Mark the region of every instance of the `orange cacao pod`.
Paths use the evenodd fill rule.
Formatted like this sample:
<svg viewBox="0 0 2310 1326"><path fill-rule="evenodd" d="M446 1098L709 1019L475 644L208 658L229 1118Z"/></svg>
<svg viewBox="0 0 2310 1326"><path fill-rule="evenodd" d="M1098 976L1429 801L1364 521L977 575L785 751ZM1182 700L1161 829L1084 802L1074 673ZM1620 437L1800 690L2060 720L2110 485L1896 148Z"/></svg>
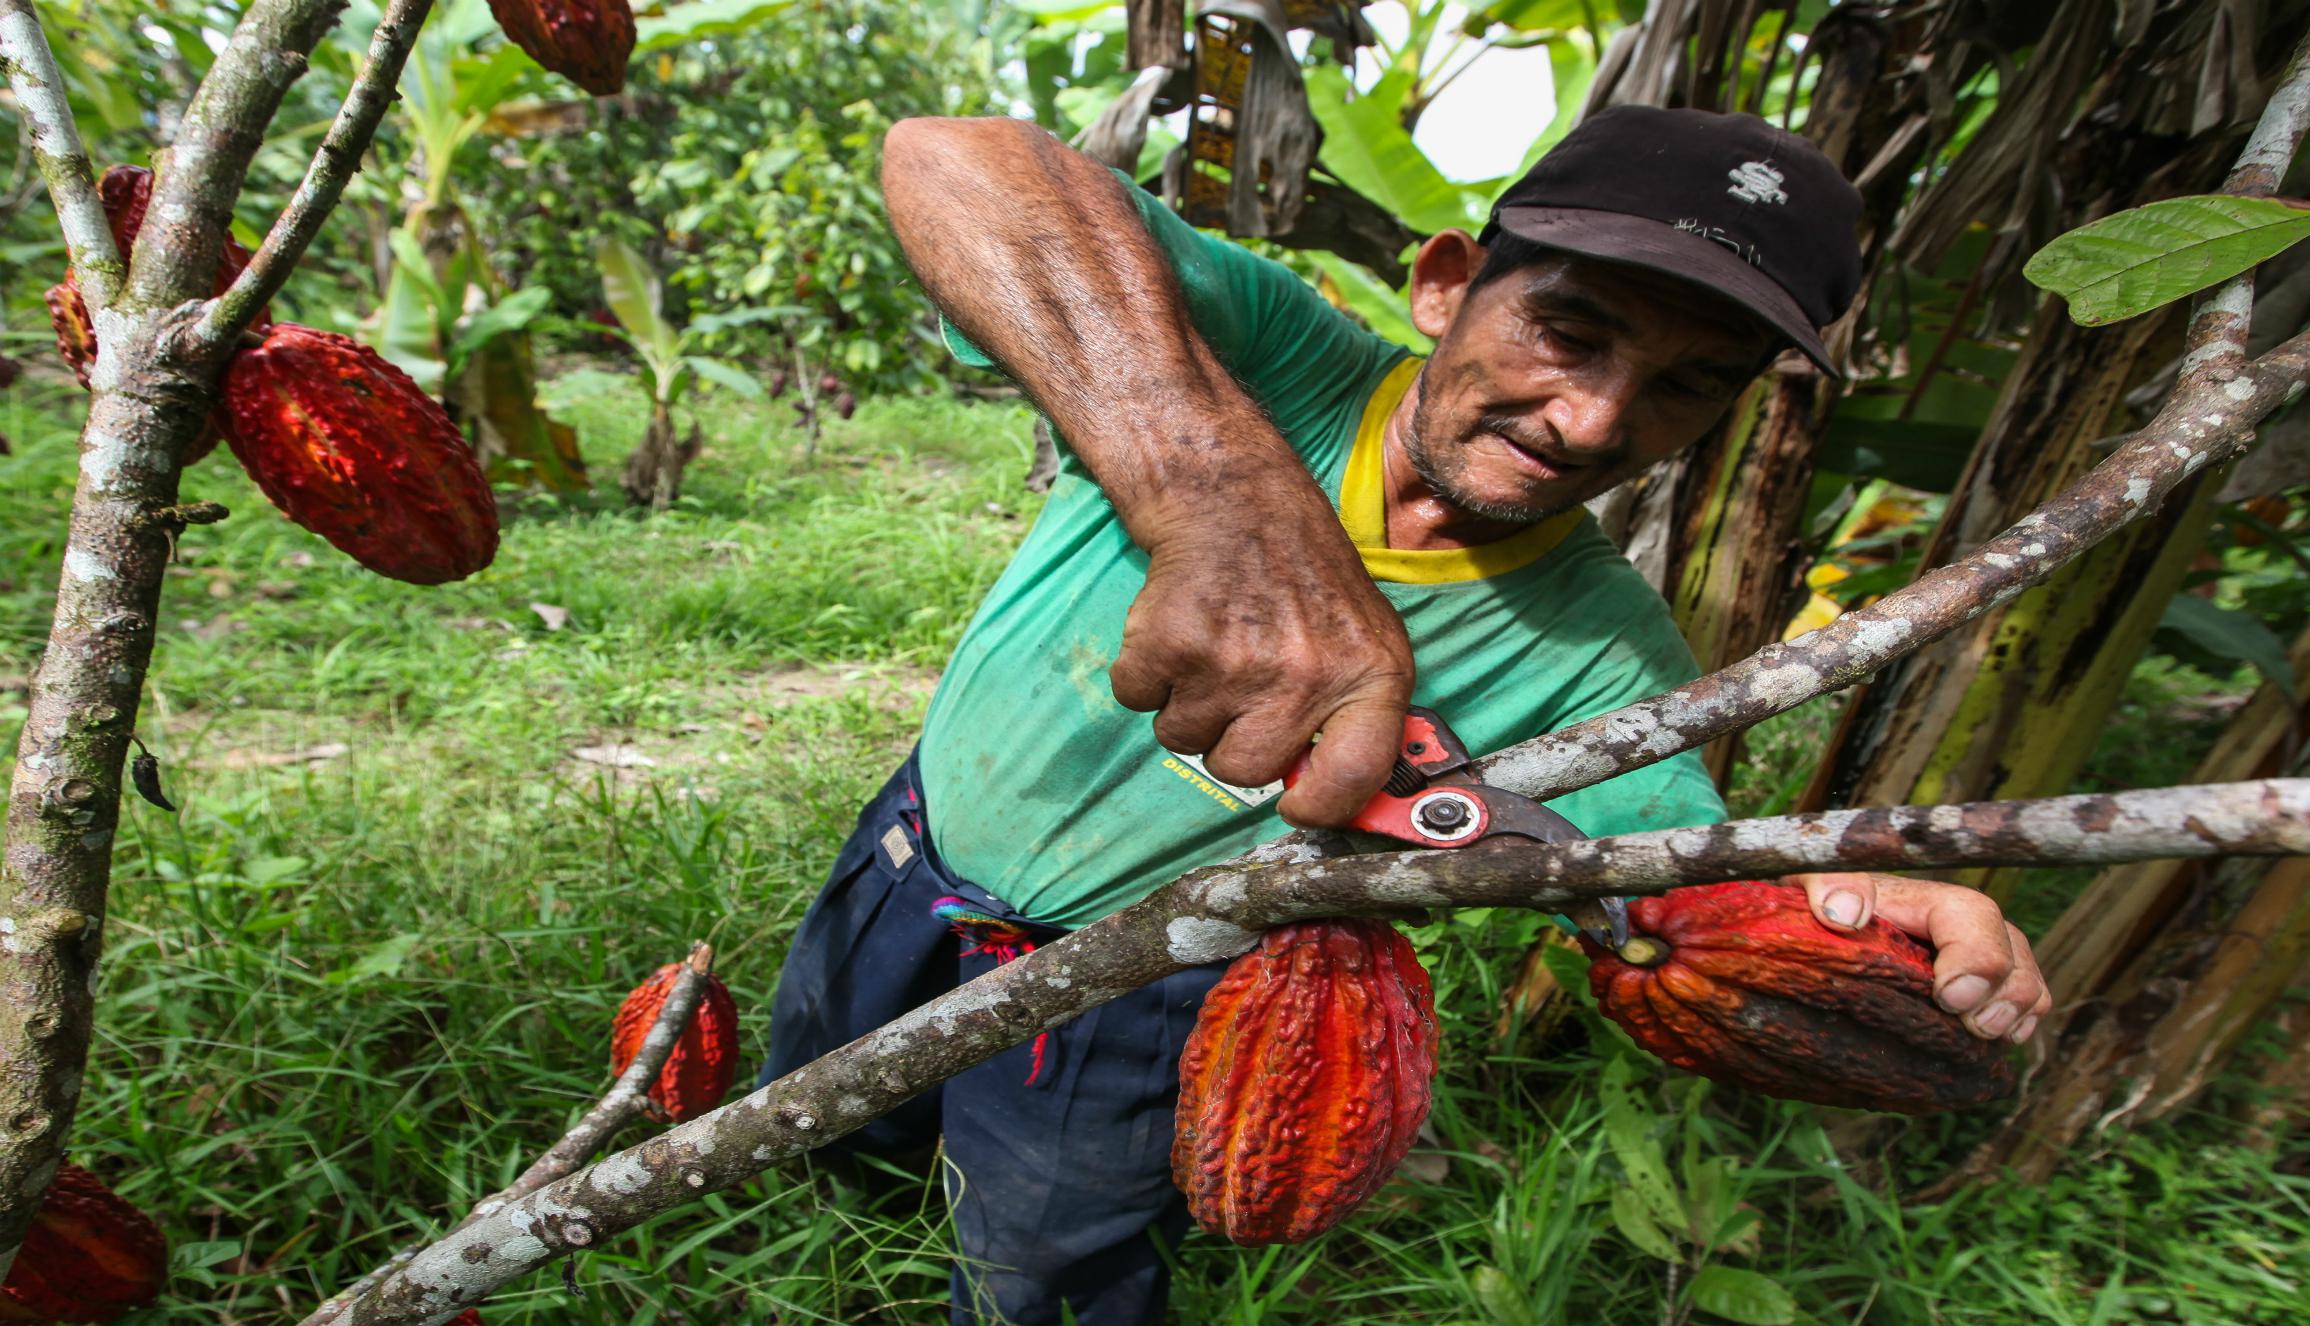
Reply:
<svg viewBox="0 0 2310 1326"><path fill-rule="evenodd" d="M545 68L567 78L595 96L614 95L622 90L636 38L636 27L629 0L490 0L490 7L506 37Z"/></svg>
<svg viewBox="0 0 2310 1326"><path fill-rule="evenodd" d="M740 1056L737 1013L732 997L719 978L709 973L699 1003L648 1094L647 1114L660 1122L682 1123L718 1107L731 1086ZM622 1074L636 1056L684 965L674 962L660 968L625 998L613 1024L611 1074Z"/></svg>
<svg viewBox="0 0 2310 1326"><path fill-rule="evenodd" d="M1917 1114L1972 1107L2005 1095L2014 1085L2008 1057L2000 1045L1976 1037L1934 1001L1933 951L1890 924L1874 917L1860 932L1833 931L1813 917L1803 888L1787 884L1745 881L1681 888L1631 904L1631 941L1615 953L1583 940L1593 959L1589 980L1602 1010L1641 1046L1678 1067L1709 1078L1776 1096L1820 1104Z"/></svg>
<svg viewBox="0 0 2310 1326"><path fill-rule="evenodd" d="M1267 932L1259 947L1237 959L1207 996L1180 1059L1181 1086L1172 1159L1174 1179L1203 1229L1240 1245L1301 1242L1330 1228L1382 1186L1410 1149L1430 1107L1436 1033L1431 985L1410 944L1387 921L1342 917L1282 926Z"/></svg>
<svg viewBox="0 0 2310 1326"><path fill-rule="evenodd" d="M60 1165L0 1291L0 1321L91 1323L106 1322L154 1300L168 1276L165 1238L151 1218L121 1198L89 1172L71 1164Z"/></svg>
<svg viewBox="0 0 2310 1326"><path fill-rule="evenodd" d="M371 348L340 334L283 322L269 328L261 345L237 353L228 364L221 398L231 448L268 498L295 522L316 532L374 572L412 583L431 584L460 579L488 566L498 545L496 504L472 450L440 404Z"/></svg>

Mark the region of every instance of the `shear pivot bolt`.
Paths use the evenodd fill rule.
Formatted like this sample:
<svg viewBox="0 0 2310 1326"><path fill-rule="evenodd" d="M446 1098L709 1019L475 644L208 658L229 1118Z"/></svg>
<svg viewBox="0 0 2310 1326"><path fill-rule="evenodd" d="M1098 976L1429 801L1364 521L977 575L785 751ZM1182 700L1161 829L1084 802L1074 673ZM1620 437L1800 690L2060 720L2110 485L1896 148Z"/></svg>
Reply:
<svg viewBox="0 0 2310 1326"><path fill-rule="evenodd" d="M1439 798L1421 809L1420 816L1422 824L1429 829L1440 832L1447 832L1458 829L1466 822L1468 815L1467 807L1456 799Z"/></svg>

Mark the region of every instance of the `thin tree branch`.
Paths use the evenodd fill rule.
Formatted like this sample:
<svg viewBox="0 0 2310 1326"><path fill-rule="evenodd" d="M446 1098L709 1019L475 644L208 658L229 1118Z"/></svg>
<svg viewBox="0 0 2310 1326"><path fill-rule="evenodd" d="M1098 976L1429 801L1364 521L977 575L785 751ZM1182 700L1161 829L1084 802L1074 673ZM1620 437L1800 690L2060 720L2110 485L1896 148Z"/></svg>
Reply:
<svg viewBox="0 0 2310 1326"><path fill-rule="evenodd" d="M713 960L712 946L695 942L656 1019L626 1070L574 1126L505 1188L477 1203L450 1232L461 1230L576 1170L599 1146L641 1112L649 1089L666 1063L706 991ZM367 1290L411 1261L426 1245L418 1244L407 1247L317 1308L299 1326L330 1326Z"/></svg>
<svg viewBox="0 0 2310 1326"><path fill-rule="evenodd" d="M2224 184L2222 193L2251 197L2272 197L2310 127L2310 34L2305 34ZM2185 351L2180 370L2182 379L2241 362L2246 354L2254 297L2255 272L2251 268L2197 299L2185 339Z"/></svg>
<svg viewBox="0 0 2310 1326"><path fill-rule="evenodd" d="M374 32L366 60L298 188L245 269L227 291L209 304L193 335L205 344L221 347L232 343L280 288L339 201L348 182L355 175L383 117L395 99L398 78L434 0L391 0Z"/></svg>
<svg viewBox="0 0 2310 1326"><path fill-rule="evenodd" d="M47 184L67 246L71 270L92 317L111 306L126 276L126 265L116 247L96 186L91 162L81 142L69 104L67 87L30 0L0 0L0 63L4 65L21 114L29 127L35 165Z"/></svg>
<svg viewBox="0 0 2310 1326"><path fill-rule="evenodd" d="M332 27L346 0L252 0L187 106L175 142L161 155L153 195L132 256L127 298L138 309L164 309L211 292L214 272L249 165L288 88L307 70L310 51ZM204 347L188 343L177 347L181 353ZM210 353L208 363L221 363L220 353Z"/></svg>
<svg viewBox="0 0 2310 1326"><path fill-rule="evenodd" d="M1000 967L741 1099L519 1199L435 1242L359 1297L338 1320L346 1326L443 1321L518 1276L851 1132L940 1081L1165 974L1240 954L1273 925L1319 916L1398 914L1434 906L1521 906L1554 911L1579 898L1829 868L1880 869L2125 861L2161 856L2310 854L2310 780L2276 780L1972 805L1835 811L1549 845L1500 841L1460 851L1400 852L1312 862L1218 866L1194 872L1127 908Z"/></svg>

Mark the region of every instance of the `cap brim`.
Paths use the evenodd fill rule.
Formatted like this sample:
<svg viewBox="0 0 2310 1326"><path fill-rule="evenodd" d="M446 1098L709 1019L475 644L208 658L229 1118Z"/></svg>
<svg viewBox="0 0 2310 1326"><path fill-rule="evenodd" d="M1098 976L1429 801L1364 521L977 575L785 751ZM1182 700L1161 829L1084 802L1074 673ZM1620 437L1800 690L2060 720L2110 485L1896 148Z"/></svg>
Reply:
<svg viewBox="0 0 2310 1326"><path fill-rule="evenodd" d="M1501 209L1492 220L1497 227L1541 245L1615 262L1625 263L1685 280L1719 293L1767 322L1825 373L1834 378L1842 377L1804 311L1776 281L1729 249L1702 236L1645 217L1591 209L1511 207Z"/></svg>

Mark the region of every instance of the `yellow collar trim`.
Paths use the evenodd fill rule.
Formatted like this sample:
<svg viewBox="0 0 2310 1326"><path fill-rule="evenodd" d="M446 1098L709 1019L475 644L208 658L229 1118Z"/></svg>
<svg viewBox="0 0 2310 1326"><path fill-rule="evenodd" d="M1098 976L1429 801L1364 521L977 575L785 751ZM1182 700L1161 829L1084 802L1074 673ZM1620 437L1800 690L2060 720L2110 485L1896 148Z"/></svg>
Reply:
<svg viewBox="0 0 2310 1326"><path fill-rule="evenodd" d="M1473 581L1505 574L1531 564L1558 546L1584 518L1584 511L1576 507L1498 541L1457 549L1405 550L1387 547L1384 458L1387 424L1414 382L1424 361L1409 357L1392 369L1369 398L1341 481L1339 511L1343 527L1358 550L1366 571L1375 581L1426 584Z"/></svg>

